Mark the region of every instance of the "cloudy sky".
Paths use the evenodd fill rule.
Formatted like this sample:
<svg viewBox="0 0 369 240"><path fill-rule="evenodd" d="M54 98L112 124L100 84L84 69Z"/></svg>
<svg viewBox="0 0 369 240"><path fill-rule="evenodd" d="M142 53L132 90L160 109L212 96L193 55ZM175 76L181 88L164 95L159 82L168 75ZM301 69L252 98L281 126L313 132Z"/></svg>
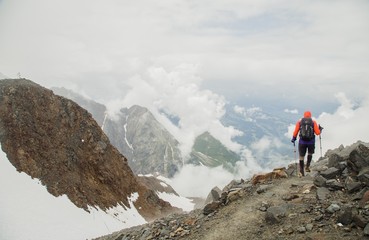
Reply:
<svg viewBox="0 0 369 240"><path fill-rule="evenodd" d="M345 1L312 1L260 0L256 1L240 0L166 0L152 1L144 0L128 1L66 0L62 1L48 0L0 0L0 73L11 78L26 77L46 87L63 86L108 105L112 117L119 107L137 104L148 107L183 144L184 150L189 149L189 144L195 136L207 130L232 149L240 149L231 139L241 133L237 129L222 126L219 120L225 113L225 105L230 102L239 104L239 110L250 106L249 110L258 109L258 100L265 104L290 103L290 106L280 106L282 112L298 116L308 107L324 126L342 124L343 131L330 134L327 127L326 146L337 147L339 143L348 144L359 139L369 140L363 133L369 128L362 121L368 116L369 54L369 2L365 0ZM179 126L173 126L162 115L162 111L179 119ZM334 104L335 108L325 109L329 104Z"/></svg>

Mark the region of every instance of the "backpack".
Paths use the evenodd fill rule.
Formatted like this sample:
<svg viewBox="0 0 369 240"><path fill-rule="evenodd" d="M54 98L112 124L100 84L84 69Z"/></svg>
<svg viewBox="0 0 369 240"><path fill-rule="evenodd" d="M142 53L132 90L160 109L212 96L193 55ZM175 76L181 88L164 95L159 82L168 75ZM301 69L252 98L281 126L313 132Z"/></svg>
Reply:
<svg viewBox="0 0 369 240"><path fill-rule="evenodd" d="M302 118L300 122L300 137L302 140L309 141L313 139L315 137L314 132L314 124L312 118Z"/></svg>

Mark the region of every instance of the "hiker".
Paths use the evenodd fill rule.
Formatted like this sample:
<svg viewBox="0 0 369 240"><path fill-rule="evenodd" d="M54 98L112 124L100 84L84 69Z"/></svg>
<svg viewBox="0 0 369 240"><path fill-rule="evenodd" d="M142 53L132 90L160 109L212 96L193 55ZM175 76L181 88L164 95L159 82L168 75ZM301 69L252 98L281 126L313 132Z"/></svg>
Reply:
<svg viewBox="0 0 369 240"><path fill-rule="evenodd" d="M304 159L306 152L308 153L307 157L307 161L305 171L310 173L310 166L315 149L315 135L320 135L323 128L319 125L312 119L312 115L310 111L304 111L304 117L299 120L296 124L295 128L291 142L295 145L296 138L299 132L299 142L298 146L299 154L299 165L300 169L299 176L304 176Z"/></svg>

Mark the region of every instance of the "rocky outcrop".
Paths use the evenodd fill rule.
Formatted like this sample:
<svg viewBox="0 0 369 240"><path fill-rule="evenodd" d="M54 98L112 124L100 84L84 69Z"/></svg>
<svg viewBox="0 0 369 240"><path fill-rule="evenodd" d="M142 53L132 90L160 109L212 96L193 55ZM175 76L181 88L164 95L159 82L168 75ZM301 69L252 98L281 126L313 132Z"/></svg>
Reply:
<svg viewBox="0 0 369 240"><path fill-rule="evenodd" d="M167 214L174 209L167 203L158 198L154 191L150 190L138 181L127 163L127 159L114 147L93 118L90 113L72 101L56 95L51 91L25 79L0 80L0 136L1 146L10 161L19 172L24 172L34 178L38 178L51 194L55 196L66 195L75 205L88 211L89 207L98 207L104 210L114 206L121 205L127 208L131 208L128 199L133 193L138 193L139 197L134 204L139 211L146 219L150 219Z"/></svg>
<svg viewBox="0 0 369 240"><path fill-rule="evenodd" d="M367 239L369 235L369 186L366 180L366 170L369 166L369 144L359 142L350 146L329 151L324 158L312 164L311 168L312 172L301 178L296 177L296 164L290 165L286 171L288 178L266 178L261 182L246 181L242 180L238 181L234 180L220 191L216 188L212 189L208 199L214 199L201 209L195 210L187 214L172 215L149 224L129 229L123 230L112 235L99 238L101 240L124 239L185 239L189 240L202 239L329 239Z"/></svg>

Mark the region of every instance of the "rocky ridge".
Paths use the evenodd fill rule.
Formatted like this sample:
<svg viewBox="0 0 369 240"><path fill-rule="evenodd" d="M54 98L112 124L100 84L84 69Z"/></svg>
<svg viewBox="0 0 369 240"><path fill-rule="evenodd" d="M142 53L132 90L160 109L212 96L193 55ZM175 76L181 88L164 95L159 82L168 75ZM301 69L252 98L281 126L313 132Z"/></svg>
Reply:
<svg viewBox="0 0 369 240"><path fill-rule="evenodd" d="M162 239L187 239L191 240L200 239L208 240L219 239L330 239L369 239L369 175L369 143L358 142L350 146L342 147L328 151L324 157L311 165L312 172L301 178L296 177L296 164L291 164L287 169L283 168L277 169L278 174L269 173L257 175L252 179L246 180L233 181L222 190L214 188L209 195L208 204L201 208L185 214L173 214L144 225L120 231L97 239L101 240Z"/></svg>
<svg viewBox="0 0 369 240"><path fill-rule="evenodd" d="M62 88L52 88L55 93L75 101L84 108L88 110L96 120L108 137L113 145L128 159L128 164L135 174L147 174L158 173L166 177L172 177L183 165L182 157L179 148L179 142L159 123L148 109L137 105L134 105L128 108L121 108L119 112L113 118L107 115L107 108L103 105L88 99L72 91Z"/></svg>
<svg viewBox="0 0 369 240"><path fill-rule="evenodd" d="M171 177L183 166L182 157L179 148L179 142L159 123L148 109L137 105L135 105L128 108L122 108L120 111L118 120L107 119L103 127L105 131L114 144L122 152L126 154L129 160L129 164L136 174L147 174L158 173L166 177Z"/></svg>
<svg viewBox="0 0 369 240"><path fill-rule="evenodd" d="M19 79L11 80L0 80L0 139L2 150L6 153L9 160L19 172L24 172L32 177L40 180L42 184L46 186L48 192L55 196L66 195L75 205L88 211L91 207L105 210L120 205L125 208L131 208L129 200L133 193L138 193L138 199L133 203L143 217L148 220L163 216L173 211L179 211L167 202L160 199L154 191L150 189L135 176L127 163L127 159L114 147L93 118L90 113L72 101L56 95L51 91L25 79Z"/></svg>

